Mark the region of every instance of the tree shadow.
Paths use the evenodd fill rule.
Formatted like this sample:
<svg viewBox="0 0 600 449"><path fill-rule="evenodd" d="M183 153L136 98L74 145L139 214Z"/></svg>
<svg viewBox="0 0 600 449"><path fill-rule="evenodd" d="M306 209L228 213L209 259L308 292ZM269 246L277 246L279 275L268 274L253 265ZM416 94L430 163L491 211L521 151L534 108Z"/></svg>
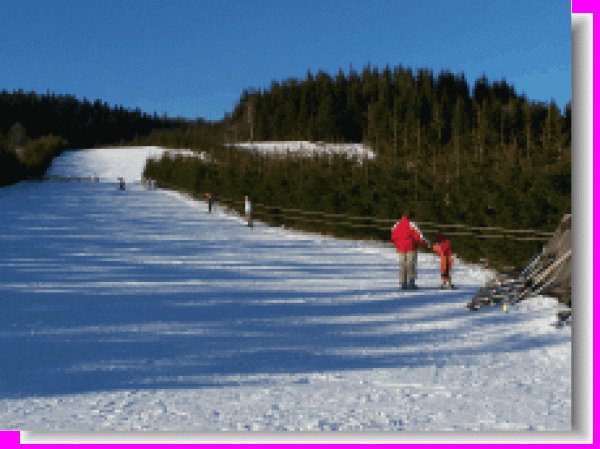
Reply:
<svg viewBox="0 0 600 449"><path fill-rule="evenodd" d="M517 351L560 343L562 337L538 337L514 330L494 344L468 339L503 326L503 314L469 312L464 306L477 289L476 285L446 292L426 287L411 293L398 291L395 257L361 253L348 242L302 238L288 241L272 240L232 220L191 211L164 194L133 189L120 193L107 185L49 185L28 184L26 203L18 195L0 196L0 218L3 224L0 282L0 396L7 398L121 390L205 387L232 384L232 376L244 376L251 383L261 376L450 364L489 353ZM526 317L515 317L515 324Z"/></svg>

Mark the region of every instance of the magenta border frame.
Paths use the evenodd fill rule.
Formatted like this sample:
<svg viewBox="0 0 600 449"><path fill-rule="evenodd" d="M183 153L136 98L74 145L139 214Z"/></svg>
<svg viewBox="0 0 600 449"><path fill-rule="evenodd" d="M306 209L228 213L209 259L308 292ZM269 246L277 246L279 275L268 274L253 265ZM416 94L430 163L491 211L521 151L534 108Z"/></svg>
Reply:
<svg viewBox="0 0 600 449"><path fill-rule="evenodd" d="M236 443L216 444L212 443L152 444L107 444L30 444L22 445L20 441L20 431L0 431L0 448L10 449L27 447L36 448L69 449L82 446L98 449L107 448L113 449L134 447L138 448L149 447L162 449L188 447L201 447L205 448L216 447L223 449L230 449L250 446L250 444ZM592 13L595 19L600 10L600 4L595 0L572 0L572 13ZM592 216L593 222L596 222L596 205L598 189L593 174L596 170L596 162L593 157L594 153L592 149L592 184L593 206ZM258 443L251 446L283 446L294 449L310 447L315 448L322 445L313 443L299 444L271 443ZM600 122L600 107L597 92L593 99L593 129L596 130L596 122ZM397 444L383 443L351 444L337 443L333 440L331 444L358 447L365 447L373 445L382 446L397 446ZM592 301L594 288L598 285L600 277L600 269L593 267ZM429 444L410 443L402 447L418 446L422 448L439 446L443 444ZM593 49L599 49L600 33L593 33ZM593 85L599 77L594 58L593 64ZM598 242L593 242L592 254L597 254L600 250ZM599 135L594 132L593 137L592 148L598 143ZM592 414L596 398L597 392L593 391ZM494 445L508 446L516 443L507 443ZM592 422L592 445L594 441L593 434L594 422ZM472 446L479 446L480 444L473 445L466 441L462 444L468 444ZM593 318L597 318L597 312L593 312ZM491 446L492 444L481 444L481 446ZM592 373L595 365L593 362ZM592 222L592 233L594 228ZM593 337L593 328L591 331ZM596 50L593 54L595 57Z"/></svg>

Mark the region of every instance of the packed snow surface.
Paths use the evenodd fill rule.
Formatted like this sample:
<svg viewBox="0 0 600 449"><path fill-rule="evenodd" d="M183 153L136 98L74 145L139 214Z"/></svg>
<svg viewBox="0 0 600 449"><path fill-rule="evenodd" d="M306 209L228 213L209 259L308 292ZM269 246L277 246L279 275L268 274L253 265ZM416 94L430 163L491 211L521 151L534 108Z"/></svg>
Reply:
<svg viewBox="0 0 600 449"><path fill-rule="evenodd" d="M128 182L126 191L119 191L115 179L139 180L145 158L163 151L156 148L90 150L66 153L55 161L50 173L65 177L100 176L105 182L26 182L0 189L0 428L39 431L159 430L164 431L406 431L571 430L571 329L553 327L559 305L554 299L538 297L510 308L506 314L499 307L471 312L464 306L491 273L458 261L454 269L455 291L439 290L439 262L432 253L419 254L418 291L398 290L397 256L391 244L344 240L259 225L249 229L240 218L219 207L209 215L206 205L174 192L146 189L142 183Z"/></svg>
<svg viewBox="0 0 600 449"><path fill-rule="evenodd" d="M104 182L115 182L118 178L122 178L127 182L138 181L142 180L143 169L148 158L159 159L165 154L172 156L203 157L206 153L199 153L186 149L168 149L153 146L151 147L131 147L125 148L115 147L74 151L68 153L68 157L61 157L55 160L46 175L50 178L62 177L67 178L73 177L78 178L97 178Z"/></svg>

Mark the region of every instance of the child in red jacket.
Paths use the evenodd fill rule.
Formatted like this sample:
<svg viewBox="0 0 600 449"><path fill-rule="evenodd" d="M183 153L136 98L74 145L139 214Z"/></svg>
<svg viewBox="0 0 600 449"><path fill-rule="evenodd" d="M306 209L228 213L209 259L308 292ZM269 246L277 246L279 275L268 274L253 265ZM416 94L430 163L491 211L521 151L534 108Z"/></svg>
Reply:
<svg viewBox="0 0 600 449"><path fill-rule="evenodd" d="M436 243L431 247L440 257L440 268L442 281L441 288L452 288L454 287L451 282L451 277L450 273L452 266L452 252L450 242L444 235L443 233L438 233L436 236Z"/></svg>

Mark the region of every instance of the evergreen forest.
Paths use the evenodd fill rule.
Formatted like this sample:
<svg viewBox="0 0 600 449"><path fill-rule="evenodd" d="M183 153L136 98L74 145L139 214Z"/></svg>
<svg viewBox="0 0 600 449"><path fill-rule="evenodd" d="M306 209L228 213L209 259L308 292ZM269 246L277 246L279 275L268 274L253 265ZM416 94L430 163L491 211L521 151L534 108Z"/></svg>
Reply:
<svg viewBox="0 0 600 449"><path fill-rule="evenodd" d="M0 186L10 184L23 179L39 177L45 173L53 158L66 149L86 148L104 144L112 144L126 141L156 129L164 129L182 126L183 121L148 115L138 110L129 110L119 106L114 108L100 101L79 100L73 96L52 94L40 95L36 93L19 91L12 92L2 91L0 95Z"/></svg>
<svg viewBox="0 0 600 449"><path fill-rule="evenodd" d="M173 119L108 105L100 101L79 100L71 96L4 91L0 93L0 186L43 174L52 158L67 148L84 148L108 144L144 144L201 151L205 157L164 157L159 161L149 161L144 176L156 179L159 185L185 191L199 198L210 191L214 199L241 211L241 201L246 194L254 201L257 217L266 222L341 236L388 240L390 227L409 208L430 239L438 229L448 234L458 255L473 262L485 257L493 266L512 265L521 268L543 243L543 233L553 231L563 215L571 210L571 107L560 108L553 102L535 102L518 93L505 80L489 81L484 75L469 86L463 75L397 67L380 69L368 65L361 71L307 73L304 78L272 82L268 88L244 90L235 108L219 121ZM301 157L297 155L269 156L233 148L235 142L293 140L364 143L377 153L375 158L362 160L336 156Z"/></svg>
<svg viewBox="0 0 600 449"><path fill-rule="evenodd" d="M165 158L147 165L146 176L155 178L164 185L184 190L197 195L208 192L239 202L246 194L263 207L266 221L346 236L388 239L390 225L407 209L412 210L416 220L431 230L429 237L443 224L460 256L474 261L485 258L495 266L505 265L522 266L541 247L543 238L530 238L518 231L552 231L571 207L571 105L562 110L553 102L543 103L530 101L505 81L490 82L483 76L470 87L463 76L444 72L436 75L426 70L414 71L400 67L381 70L367 66L360 74L352 71L331 76L324 72L310 73L302 80L293 79L272 83L268 89L244 91L235 109L209 131L205 126L153 133L146 141L172 147L185 147L205 151L207 158ZM276 157L238 150L217 142L264 141L270 140L303 140L333 142L364 142L378 154L374 160L351 160L341 157ZM326 221L287 220L285 209L334 214L354 220L354 226L328 225ZM475 227L515 230L511 235L500 238L473 231ZM462 225L471 227L470 232L459 232Z"/></svg>

